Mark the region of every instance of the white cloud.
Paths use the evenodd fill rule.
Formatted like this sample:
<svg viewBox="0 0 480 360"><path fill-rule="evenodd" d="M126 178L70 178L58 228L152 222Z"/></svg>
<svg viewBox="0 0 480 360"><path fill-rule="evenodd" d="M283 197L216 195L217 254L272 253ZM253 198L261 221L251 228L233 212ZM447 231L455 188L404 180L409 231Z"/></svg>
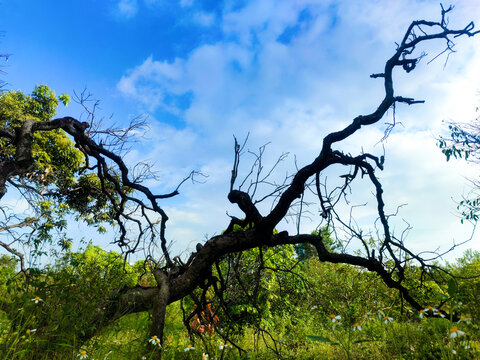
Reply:
<svg viewBox="0 0 480 360"><path fill-rule="evenodd" d="M123 94L139 101L151 112L160 106L173 113L178 113L179 109L175 106L166 102L167 94L180 95L184 93L182 87L177 85L182 76L182 61L178 60L173 63L153 61L151 55L140 65L134 69L129 71L128 75L123 75L117 85L117 89Z"/></svg>
<svg viewBox="0 0 480 360"><path fill-rule="evenodd" d="M193 15L193 21L198 24L205 27L208 27L214 24L215 19L215 15L212 13L200 12L198 12Z"/></svg>
<svg viewBox="0 0 480 360"><path fill-rule="evenodd" d="M136 0L120 0L117 5L117 10L119 15L127 19L133 18L137 13L138 11L138 1Z"/></svg>

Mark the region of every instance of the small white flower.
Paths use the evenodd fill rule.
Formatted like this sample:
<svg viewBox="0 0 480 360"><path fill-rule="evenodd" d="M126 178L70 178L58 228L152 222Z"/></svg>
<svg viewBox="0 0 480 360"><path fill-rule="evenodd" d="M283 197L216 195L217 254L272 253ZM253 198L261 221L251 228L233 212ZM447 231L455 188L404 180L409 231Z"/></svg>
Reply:
<svg viewBox="0 0 480 360"><path fill-rule="evenodd" d="M410 349L413 353L415 351L415 347L414 346L410 346Z"/></svg>
<svg viewBox="0 0 480 360"><path fill-rule="evenodd" d="M87 359L88 357L87 353L85 352L87 351L82 350L77 354L77 358L78 356L80 360Z"/></svg>
<svg viewBox="0 0 480 360"><path fill-rule="evenodd" d="M428 307L424 309L425 312L428 313L426 312L430 312L434 315L436 315L438 313L438 309L434 308L431 306L426 306Z"/></svg>
<svg viewBox="0 0 480 360"><path fill-rule="evenodd" d="M424 318L425 314L426 314L425 310L421 309L419 312L419 318L422 318L420 319Z"/></svg>
<svg viewBox="0 0 480 360"><path fill-rule="evenodd" d="M468 325L471 321L471 318L467 318L466 316L462 315L458 321L458 323L462 322L466 322Z"/></svg>
<svg viewBox="0 0 480 360"><path fill-rule="evenodd" d="M208 354L204 353L202 355L202 360L208 360L209 356Z"/></svg>
<svg viewBox="0 0 480 360"><path fill-rule="evenodd" d="M230 347L231 349L232 345L229 343L224 344L223 342L219 341L219 350L221 350L226 349Z"/></svg>
<svg viewBox="0 0 480 360"><path fill-rule="evenodd" d="M333 323L337 322L341 320L341 316L340 315L336 315L332 313L332 314L329 315L330 320L331 319Z"/></svg>
<svg viewBox="0 0 480 360"><path fill-rule="evenodd" d="M117 345L120 345L121 343L119 339L115 339L113 342Z"/></svg>
<svg viewBox="0 0 480 360"><path fill-rule="evenodd" d="M111 351L107 352L109 353L104 354L104 360L108 360L108 356L113 352Z"/></svg>
<svg viewBox="0 0 480 360"><path fill-rule="evenodd" d="M459 328L455 326L450 329L450 338L456 338L457 336L461 336L465 334L466 333L458 329Z"/></svg>
<svg viewBox="0 0 480 360"><path fill-rule="evenodd" d="M385 324L389 324L388 323L393 321L394 319L393 317L385 316L383 320L384 320Z"/></svg>
<svg viewBox="0 0 480 360"><path fill-rule="evenodd" d="M26 332L26 334L30 334L35 332L38 330L36 329L27 329Z"/></svg>
<svg viewBox="0 0 480 360"><path fill-rule="evenodd" d="M36 304L38 304L38 303L43 301L40 297L36 296L34 296L36 297L30 300L32 301Z"/></svg>
<svg viewBox="0 0 480 360"><path fill-rule="evenodd" d="M153 336L149 339L149 343L153 344L152 345L161 347L160 339L158 339L158 337L154 335L155 336Z"/></svg>
<svg viewBox="0 0 480 360"><path fill-rule="evenodd" d="M362 330L361 325L360 327L359 323L354 323L353 327L353 331L358 331L356 330L360 331Z"/></svg>
<svg viewBox="0 0 480 360"><path fill-rule="evenodd" d="M190 351L196 349L191 345L187 345L187 346L184 350L185 352Z"/></svg>

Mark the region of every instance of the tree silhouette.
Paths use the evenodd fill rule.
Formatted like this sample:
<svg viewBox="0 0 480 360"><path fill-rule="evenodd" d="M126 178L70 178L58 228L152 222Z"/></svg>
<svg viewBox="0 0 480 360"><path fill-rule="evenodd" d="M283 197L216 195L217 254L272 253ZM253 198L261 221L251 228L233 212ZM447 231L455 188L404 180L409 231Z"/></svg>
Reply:
<svg viewBox="0 0 480 360"><path fill-rule="evenodd" d="M384 157L368 153L352 155L336 149L364 126L371 126L379 122L393 106L418 104L424 101L395 94L393 71L399 68L410 74L425 55L419 48L426 42L441 40L445 43L442 53L453 53L454 38L477 35L472 21L460 29L450 29L446 16L452 9L442 7L440 21L417 20L412 22L381 72L369 76L383 81L384 94L373 112L357 116L344 128L326 135L319 143L318 153L312 155L312 161L280 184L267 181L275 171L275 165L268 171L258 164L262 156L261 150L246 179L237 179L244 146L235 140L233 165L228 200L243 212L242 220L233 216L222 234L210 238L203 244L199 244L185 262L169 253L167 229L168 216L161 205L161 201L178 195L181 183L198 175L193 172L169 193L157 194L143 184L142 180L148 175L148 169L139 173L130 169L122 159L124 141L136 124L125 130L110 129L105 131L96 128L93 115L90 122L81 122L71 117L39 119L1 119L0 138L3 152L0 159L0 199L7 192L7 185L25 179L18 187L32 191L31 175L40 176L47 170L38 169L38 159L33 155L39 136L56 130L69 135L85 160L74 176L94 175L96 180L86 186L102 200L102 208L108 208L107 214L118 225L119 233L115 240L125 256L137 251L140 245L159 244L162 252L162 258L154 258L153 254L147 258L153 267L156 286L148 287L139 286L120 289L101 305L105 310L99 313L97 321L84 335L85 340L113 320L126 314L153 309L150 335L163 339L166 305L191 295L196 288L206 288L217 281L212 275L212 267L226 255L254 248L271 247L287 244L312 244L320 261L356 265L378 274L388 286L398 290L403 298L418 310L425 308L411 294L405 284L405 268L413 262L421 268L424 276L428 276L433 266L426 259L407 248L401 239L394 235L389 225L389 215L385 213L384 191L376 173L385 167ZM321 209L321 217L329 227L339 223L362 247L362 254L351 254L325 244L322 232L313 234L290 234L286 231L276 231L277 226L292 211L301 217L304 193L308 190L314 194ZM368 179L375 195L380 237L373 243L336 211L337 198L344 194L352 183L360 177ZM332 166L343 167L342 184L335 192L327 192L319 177ZM271 210L264 214L259 210L258 203L271 199ZM260 184L271 184L271 191L259 196L256 189ZM57 195L62 198L69 194L67 186L56 186ZM33 187L39 196L43 196L39 188ZM236 225L244 230L235 231Z"/></svg>

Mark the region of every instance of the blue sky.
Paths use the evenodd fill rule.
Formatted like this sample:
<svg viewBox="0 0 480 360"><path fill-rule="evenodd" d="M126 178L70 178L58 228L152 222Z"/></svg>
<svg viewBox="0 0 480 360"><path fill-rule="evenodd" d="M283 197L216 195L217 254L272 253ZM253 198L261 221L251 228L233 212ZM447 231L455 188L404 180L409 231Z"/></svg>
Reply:
<svg viewBox="0 0 480 360"><path fill-rule="evenodd" d="M226 199L233 152L233 134L242 139L250 132L248 147L253 150L270 141L264 162L272 162L284 151L291 155L279 168L279 178L292 173L296 162L300 167L313 160L320 148L321 140L327 132L340 129L359 114L371 112L378 105L383 91L381 81L369 79L369 74L381 71L409 23L418 18L439 19L440 9L437 1L362 1L358 0L236 1L164 0L4 1L0 2L1 30L6 31L0 43L1 52L13 54L5 65L3 78L12 89L31 91L36 83L46 83L58 93L80 91L85 87L101 102L102 114L121 126L134 116L147 115L151 126L142 141L134 146L126 159L132 163L139 160L153 162L160 180L148 184L160 191L168 191L193 168L209 175L204 184L186 184L180 196L162 204L170 217L168 233L177 254L191 248L206 235L218 234L228 223L227 213L241 215ZM428 57L412 74L396 73L396 94L427 100L425 105L397 106L396 117L401 123L385 143L379 143L385 128L384 122L360 132L338 148L356 154L363 150L386 156L386 170L378 176L383 182L389 212L396 212L397 206L405 204L393 224L399 234L408 222L413 226L405 242L419 251L439 247L444 250L470 236L472 227L460 224L454 201L470 191L466 177L478 177L478 169L461 162L446 163L436 145L435 137L446 130L441 120L467 121L474 118L480 84L480 43L478 38L458 40L455 53L443 69L445 57L427 65ZM373 230L374 203L368 183L360 181L352 187L351 205L368 204L352 210L360 227ZM480 2L464 0L456 2L450 21L452 26L465 26L471 19L480 25ZM304 219L303 231L312 231L318 223L318 208L311 207L311 220ZM425 48L431 58L442 49L442 43L435 43ZM60 113L80 117L80 109L72 105ZM326 174L328 184L335 185L336 169ZM348 215L351 207L342 204L341 211ZM294 229L291 221L282 225L282 229ZM480 248L475 238L467 247ZM245 157L245 171L251 159Z"/></svg>

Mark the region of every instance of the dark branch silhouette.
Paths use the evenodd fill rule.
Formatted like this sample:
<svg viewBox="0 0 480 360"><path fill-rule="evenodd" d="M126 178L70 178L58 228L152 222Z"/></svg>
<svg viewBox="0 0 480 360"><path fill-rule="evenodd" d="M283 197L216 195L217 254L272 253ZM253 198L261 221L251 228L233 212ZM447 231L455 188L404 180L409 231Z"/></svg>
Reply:
<svg viewBox="0 0 480 360"><path fill-rule="evenodd" d="M184 264L178 257L172 258L168 249L167 226L168 216L160 204L160 200L178 195L180 185L187 180L194 180L198 173L192 172L173 190L165 194L157 194L141 183L142 176L135 176L122 159L120 152L131 131L145 124L141 121L132 123L129 128L121 130L101 130L95 126L94 111L88 111L88 121L82 122L68 116L48 121L25 120L15 133L0 127L0 138L15 144L16 152L13 159L7 158L0 161L0 199L4 196L8 180L29 172L33 166L32 146L35 133L61 129L72 137L87 160L85 171L93 171L100 180L101 188L114 211L113 217L119 227L119 235L115 240L126 256L137 251L141 242L159 244L162 251L162 259L148 259L157 264L153 271L157 285L153 287L137 287L120 289L102 304L97 321L83 337L87 339L104 326L125 314L153 309L150 333L162 339L166 305L191 295L196 288L208 286L212 267L226 255L256 248L307 243L314 246L320 261L356 265L378 274L389 287L397 289L405 300L418 310L425 308L410 293L404 283L407 258L417 262L427 275L432 268L427 260L405 247L402 240L395 237L390 228L389 215L385 213L384 190L375 172L384 168L384 157L366 153L353 156L332 148L347 140L363 127L377 124L392 107L401 104L411 105L423 103L423 101L395 94L393 71L399 69L411 74L425 54L416 54L416 49L426 41L443 40L446 48L440 54L453 52L453 39L462 36L470 37L476 35L473 22L461 29L449 29L445 16L452 8L442 9L440 22L420 20L412 22L381 73L372 74L370 78L383 79L384 97L373 112L355 117L347 127L324 136L317 155L310 164L298 169L294 175L279 183L269 180L284 155L267 171L261 162L265 146L260 149L246 178L238 184L240 160L246 146L235 139L233 167L228 200L243 212L242 218L232 217L224 233L210 238L203 244L199 244ZM281 222L297 204L300 208L295 214L301 217L304 203L304 195L307 190L315 194L322 210L320 219L342 218L334 211L337 200L360 175L369 180L375 196L379 227L379 244L374 248L348 220L342 220L345 228L362 243L365 255L356 255L330 250L326 247L322 235L300 234L292 235L285 231L274 231ZM346 167L348 173L342 177L343 185L329 193L319 180L322 173L333 165ZM265 215L256 206L267 199L274 199L271 210ZM271 191L259 196L258 185L270 186ZM82 105L89 97L85 92L76 97ZM234 231L234 225L240 225L245 231ZM20 223L18 227L32 224ZM262 336L273 337L264 332Z"/></svg>

